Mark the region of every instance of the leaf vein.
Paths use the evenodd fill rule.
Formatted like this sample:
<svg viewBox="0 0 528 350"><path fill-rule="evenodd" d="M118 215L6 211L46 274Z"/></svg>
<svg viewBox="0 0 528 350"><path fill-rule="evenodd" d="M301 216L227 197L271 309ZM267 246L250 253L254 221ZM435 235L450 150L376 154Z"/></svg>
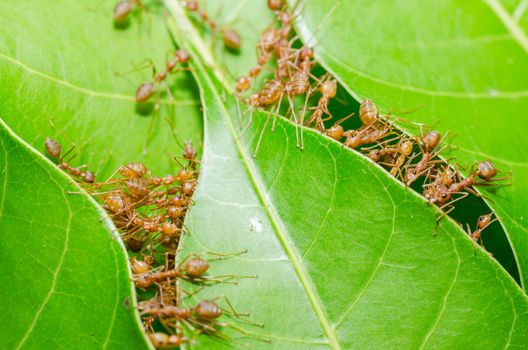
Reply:
<svg viewBox="0 0 528 350"><path fill-rule="evenodd" d="M334 325L334 329L337 329L350 313L362 297L374 279L382 265L390 244L394 235L396 227L395 228L396 220L396 204L392 196L386 187L382 182L379 177L374 170L368 167L369 170L380 183L380 184L390 200L393 208L393 212L391 220L392 224L391 232L387 240L387 242L382 253L378 259L377 263L374 269L371 273L369 278L364 285L360 292L343 314L339 317Z"/></svg>

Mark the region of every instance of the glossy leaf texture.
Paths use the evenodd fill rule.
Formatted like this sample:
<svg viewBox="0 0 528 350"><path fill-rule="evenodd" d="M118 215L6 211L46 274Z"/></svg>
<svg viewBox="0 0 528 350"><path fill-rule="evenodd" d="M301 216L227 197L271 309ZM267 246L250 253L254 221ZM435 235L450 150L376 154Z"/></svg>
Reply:
<svg viewBox="0 0 528 350"><path fill-rule="evenodd" d="M101 164L100 179L112 174L118 166L131 161L142 161L156 174L166 175L178 167L169 157L181 153L165 118L171 120L176 130L180 143L190 138L197 146L201 145L202 126L195 86L188 72L178 70L165 80L170 84L174 100L170 99L163 83L156 88L161 91L159 112L150 110L158 99L155 95L150 106L138 107L134 98L136 89L141 83L152 80L153 73L146 60L153 60L158 73L164 68L167 55L174 47L164 25L161 3L150 2L142 12L131 13L128 27L120 29L113 26L112 11L117 1L70 0L46 1L32 0L28 1L0 1L0 12L2 19L0 23L0 116L24 139L42 153L44 138L50 136L59 139L67 151L75 141L80 152L74 164L85 163L96 170ZM52 119L56 130L49 125ZM147 155L142 154L146 145Z"/></svg>
<svg viewBox="0 0 528 350"><path fill-rule="evenodd" d="M112 223L88 196L68 193L80 191L78 187L56 169L55 165L45 159L10 130L0 118L0 258L2 262L2 271L0 275L1 313L0 342L3 348L16 349L75 349L115 348L142 349L149 348L135 311L135 295L129 276L127 260L123 245L108 232L114 228Z"/></svg>
<svg viewBox="0 0 528 350"><path fill-rule="evenodd" d="M480 1L340 1L330 6L326 0L304 1L297 26L305 41L316 47L316 55L325 68L334 73L351 94L359 100L370 97L385 111L414 111L400 116L412 121L426 124L452 135L448 140L453 151L445 156L455 156L457 163L466 166L465 173L474 162L486 159L494 161L504 176L511 173L511 187L478 189L489 198L488 204L497 214L511 243L521 275L521 282L524 286L528 277L528 222L526 198L528 198L528 154L526 150L526 139L528 105L527 60L528 47L526 2L490 0ZM415 129L408 132L420 133Z"/></svg>
<svg viewBox="0 0 528 350"><path fill-rule="evenodd" d="M175 0L164 0L174 18L168 22L178 43L204 59L194 61L193 70L200 87L205 116L204 156L198 189L186 221L190 234L183 242L184 252L201 252L234 253L247 249L247 254L212 262L211 275L257 275L257 278L241 278L238 285L219 284L206 288L194 296L196 300L224 295L229 298L238 312L249 311L251 320L265 323L264 329L243 324L235 319L223 318L230 324L243 329L255 337L271 339L270 345L227 327L223 330L232 340L218 343L213 338L201 337L198 348L304 349L399 348L473 348L526 347L525 339L528 335L528 299L509 275L482 250L474 246L464 233L450 220L442 221L438 238L432 235L437 211L364 157L311 130L304 130L305 150L299 150L295 143L295 125L279 117L274 133L267 129L256 158L251 157L267 114L254 111L254 121L242 138L236 99L218 81L225 81L203 42ZM249 121L247 112L242 121Z"/></svg>

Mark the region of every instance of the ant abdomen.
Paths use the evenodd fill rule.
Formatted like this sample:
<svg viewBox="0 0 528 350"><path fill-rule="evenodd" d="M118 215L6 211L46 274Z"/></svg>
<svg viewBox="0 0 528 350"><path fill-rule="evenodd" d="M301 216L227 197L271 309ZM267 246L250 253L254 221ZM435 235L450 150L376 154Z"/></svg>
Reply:
<svg viewBox="0 0 528 350"><path fill-rule="evenodd" d="M113 13L113 18L116 23L121 23L125 22L128 18L133 9L133 7L130 1L128 0L122 0L117 3L114 8Z"/></svg>
<svg viewBox="0 0 528 350"><path fill-rule="evenodd" d="M339 141L343 138L344 132L344 128L340 125L335 125L325 130L324 133L328 136L338 141Z"/></svg>
<svg viewBox="0 0 528 350"><path fill-rule="evenodd" d="M268 8L273 11L279 11L282 9L284 5L282 0L268 0Z"/></svg>
<svg viewBox="0 0 528 350"><path fill-rule="evenodd" d="M476 171L477 176L484 180L490 180L497 175L498 171L496 167L493 162L489 161L482 161L478 163L477 168L477 173Z"/></svg>
<svg viewBox="0 0 528 350"><path fill-rule="evenodd" d="M201 319L209 321L217 318L221 316L223 312L221 308L214 302L209 300L202 300L193 310L197 317Z"/></svg>
<svg viewBox="0 0 528 350"><path fill-rule="evenodd" d="M244 92L246 90L250 87L251 81L248 76L243 76L239 78L238 78L235 85L235 88L238 93Z"/></svg>
<svg viewBox="0 0 528 350"><path fill-rule="evenodd" d="M364 126L368 126L373 124L378 120L379 116L379 115L377 107L374 102L368 99L366 99L361 103L359 111L359 117Z"/></svg>
<svg viewBox="0 0 528 350"><path fill-rule="evenodd" d="M128 178L140 178L145 176L148 170L144 164L142 163L129 163L122 166L118 169L118 171L123 177Z"/></svg>
<svg viewBox="0 0 528 350"><path fill-rule="evenodd" d="M161 234L165 235L163 236L168 236L170 237L175 236L180 232L178 228L174 223L169 222L165 222L161 225L160 230Z"/></svg>
<svg viewBox="0 0 528 350"><path fill-rule="evenodd" d="M271 105L279 100L283 93L284 88L283 83L279 81L274 79L275 80L270 80L266 82L259 95L259 105L264 106Z"/></svg>
<svg viewBox="0 0 528 350"><path fill-rule="evenodd" d="M45 146L46 150L51 157L55 158L59 158L61 154L62 150L62 148L60 144L55 140L51 138L46 138L45 141Z"/></svg>
<svg viewBox="0 0 528 350"><path fill-rule="evenodd" d="M231 29L224 29L226 28L222 29L222 34L224 45L227 48L231 50L236 51L240 50L241 44L241 39L239 35L235 30Z"/></svg>
<svg viewBox="0 0 528 350"><path fill-rule="evenodd" d="M155 93L155 87L153 83L149 82L145 82L140 85L136 91L135 98L137 103L144 103L148 101Z"/></svg>
<svg viewBox="0 0 528 350"><path fill-rule="evenodd" d="M131 267L133 272L137 274L145 273L149 271L150 267L150 265L143 261L135 259L136 258L131 258Z"/></svg>
<svg viewBox="0 0 528 350"><path fill-rule="evenodd" d="M146 179L140 178L133 178L124 182L126 187L129 191L132 196L138 199L141 199L145 197L149 194L148 183Z"/></svg>
<svg viewBox="0 0 528 350"><path fill-rule="evenodd" d="M175 220L181 218L185 215L185 208L174 206L172 206L167 209L167 215L171 220Z"/></svg>
<svg viewBox="0 0 528 350"><path fill-rule="evenodd" d="M186 262L185 266L185 270L186 274L192 277L200 277L207 271L209 267L209 263L205 260L199 257L194 257Z"/></svg>

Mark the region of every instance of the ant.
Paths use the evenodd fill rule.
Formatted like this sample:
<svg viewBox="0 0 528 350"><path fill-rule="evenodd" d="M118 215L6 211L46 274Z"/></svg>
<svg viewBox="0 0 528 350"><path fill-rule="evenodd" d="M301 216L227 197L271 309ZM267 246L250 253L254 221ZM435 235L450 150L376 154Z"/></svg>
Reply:
<svg viewBox="0 0 528 350"><path fill-rule="evenodd" d="M326 135L330 137L335 140L340 141L343 137L345 132L343 126L340 125L340 124L354 115L354 113L352 113L338 120L329 128L324 128L323 132ZM324 118L322 121L325 122ZM324 127L324 123L323 126Z"/></svg>
<svg viewBox="0 0 528 350"><path fill-rule="evenodd" d="M469 235L473 242L478 243L484 248L481 235L482 231L486 228L492 223L499 220L496 218L498 217L492 218L494 213L493 212L488 214L480 216L477 222L476 226L475 231L471 231L469 224L465 224L467 225L468 236Z"/></svg>
<svg viewBox="0 0 528 350"><path fill-rule="evenodd" d="M159 84L164 83L169 73L174 73L179 63L181 66L188 64L191 59L190 55L187 51L179 49L175 51L173 56L170 60L167 56L165 69L158 73L152 60L148 59L146 60L148 64L146 67L140 67L131 71L134 71L148 67L152 67L152 74L154 82L150 82L150 81L142 83L136 90L135 98L137 103L145 103L149 101L156 92L155 84ZM168 85L164 84L164 87L170 99L174 99L173 98ZM158 100L157 104L159 104L159 98L162 91L158 88ZM118 75L122 75L127 73L118 73ZM179 69L185 69L184 67Z"/></svg>
<svg viewBox="0 0 528 350"><path fill-rule="evenodd" d="M390 174L395 177L403 178L402 168L404 165L407 158L412 157L412 153L414 148L413 139L402 136L398 136L399 142L394 146L383 146L385 143L394 141L394 139L386 141L380 144L383 148L379 149L365 148L361 151L370 150L366 156L375 162L385 166L390 167Z"/></svg>
<svg viewBox="0 0 528 350"><path fill-rule="evenodd" d="M116 26L123 26L128 22L129 16L136 8L141 11L144 10L144 6L140 0L121 0L114 6L113 13L113 19Z"/></svg>
<svg viewBox="0 0 528 350"><path fill-rule="evenodd" d="M328 110L328 104L330 100L336 96L337 90L337 84L335 80L325 80L321 85L320 89L321 97L320 97L312 115L306 123L308 126L315 122L315 128L321 131L324 130L324 125L322 116L325 114L332 116ZM343 135L341 135L340 140Z"/></svg>
<svg viewBox="0 0 528 350"><path fill-rule="evenodd" d="M163 332L156 332L152 333L148 333L150 339L155 348L162 349L167 348L171 349L179 346L187 342L187 339L183 335L178 333L169 335Z"/></svg>
<svg viewBox="0 0 528 350"><path fill-rule="evenodd" d="M354 149L355 149L361 146L375 143L384 138L394 134L394 132L392 128L392 124L385 122L383 128L379 128L374 124L362 129L356 130L347 130L343 135L347 138L342 145Z"/></svg>
<svg viewBox="0 0 528 350"><path fill-rule="evenodd" d="M207 26L208 26L214 37L217 32L218 26L216 22L212 20L208 14L203 10L199 10L199 6L197 1L193 0L189 0L183 2L185 8L190 12L198 13L199 20ZM240 50L241 46L241 39L240 35L236 30L222 26L220 29L220 33L222 37L225 48L231 51L235 52Z"/></svg>
<svg viewBox="0 0 528 350"><path fill-rule="evenodd" d="M163 318L162 323L165 325L175 326L181 324L191 331L195 332L194 339L201 333L209 333L228 339L228 337L220 333L218 328L223 327L230 327L248 336L254 336L236 325L217 321L223 315L234 318L238 321L247 324L259 327L264 327L263 324L252 322L243 318L249 316L249 313L240 313L235 310L229 300L224 295L211 300L202 300L193 307L188 308L170 305L163 306L156 300L140 303L139 308L142 315L150 315ZM225 300L230 309L225 309L220 306L214 301L221 298ZM270 339L256 338L269 343Z"/></svg>
<svg viewBox="0 0 528 350"><path fill-rule="evenodd" d="M59 142L54 139L50 138L45 138L45 146L46 150L50 157L58 159L60 168L74 176L81 178L83 182L88 183L95 183L95 177L94 173L88 170L83 171L82 169L88 166L84 165L77 167L73 167L69 164L79 153L74 154L70 159L66 160L66 157L75 149L76 145L74 145L62 156L62 148Z"/></svg>
<svg viewBox="0 0 528 350"><path fill-rule="evenodd" d="M406 170L404 177L405 186L409 186L420 177L433 168L436 164L443 163L443 160L434 160L447 146L439 148L442 144L447 136L447 132L442 139L439 131L431 131L424 135L422 131L421 142L416 142L422 155L422 157L419 162L411 166L410 163L414 157L411 157L405 166Z"/></svg>
<svg viewBox="0 0 528 350"><path fill-rule="evenodd" d="M495 178L498 172L494 164L490 161L483 161L478 163L475 170L474 164L471 168L468 176L464 179L456 168L453 172L447 166L443 174L438 175L433 183L426 187L424 193L424 197L428 200L428 204L435 204L440 207L443 211L442 215L437 218L435 228L434 235L436 235L438 225L442 218L455 209L453 204L471 194L481 197L472 187L475 186L492 186L494 182L501 181L509 178L507 177ZM460 197L452 199L455 194L460 194Z"/></svg>

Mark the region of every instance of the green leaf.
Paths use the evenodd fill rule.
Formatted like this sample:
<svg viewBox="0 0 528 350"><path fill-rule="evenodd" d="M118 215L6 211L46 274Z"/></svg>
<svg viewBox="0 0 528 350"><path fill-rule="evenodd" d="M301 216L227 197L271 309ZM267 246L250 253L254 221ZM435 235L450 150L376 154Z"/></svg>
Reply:
<svg viewBox="0 0 528 350"><path fill-rule="evenodd" d="M108 232L115 228L103 211L86 195L70 195L69 192L78 192L79 188L50 162L44 158L11 131L4 122L0 119L0 246L2 265L0 276L1 314L0 342L5 349L62 349L113 348L144 349L149 347L140 325L135 309L135 294L129 276L128 265L123 245Z"/></svg>
<svg viewBox="0 0 528 350"><path fill-rule="evenodd" d="M528 299L511 277L450 220L443 220L437 238L432 236L437 210L429 206L416 194L407 189L366 158L311 130L304 129L305 147L303 152L295 146L295 126L279 117L274 133L266 130L257 158L251 157L267 114L254 111L255 121L241 139L236 100L232 95L222 93L225 88L219 81L225 81L203 42L175 0L165 0L174 18L169 24L177 42L185 48L199 53L204 61L194 60L193 70L200 87L205 116L205 134L203 166L193 205L186 219L191 235L184 240L185 250L191 252L210 251L230 253L248 249L247 254L214 262L211 275L258 275L257 279L242 279L238 285L219 284L201 291L196 298L228 296L238 312L250 311L252 320L266 324L264 329L248 326L226 318L226 322L245 329L253 335L271 339L273 348L303 349L398 348L473 348L526 347L525 339L528 335ZM252 349L271 347L252 338L240 338L241 334L227 328L225 332L235 339L232 344L214 343L211 338L201 337L203 348L241 347L245 345Z"/></svg>
<svg viewBox="0 0 528 350"><path fill-rule="evenodd" d="M180 153L165 118L172 119L180 141L191 138L198 147L201 142L202 122L193 81L187 73L180 71L168 77L175 100L171 102L164 91L160 101L160 113L143 115L137 112L134 96L136 88L146 80L152 80L151 69L144 69L121 76L115 75L132 69L146 59L153 59L159 72L164 66L167 51L175 49L161 17L162 7L154 2L142 13L132 14L129 28L117 29L113 26L112 9L117 1L71 0L45 1L0 1L1 24L0 29L0 114L13 130L42 153L44 139L48 136L57 137L67 150L70 146L69 138L78 144L81 154L74 162L85 163L96 169L102 163L99 178L105 178L125 162L142 161L156 174L173 173L176 164L168 160L170 155ZM148 128L154 117L153 128L148 138ZM147 156L141 154L148 140ZM53 118L57 132L49 126Z"/></svg>
<svg viewBox="0 0 528 350"><path fill-rule="evenodd" d="M526 213L526 199L528 195L528 168L525 137L527 128L528 96L526 88L528 40L527 31L528 16L526 12L519 21L525 1L505 1L506 8L497 0L473 1L380 1L373 2L341 1L331 8L326 0L305 1L298 27L305 41L315 46L318 59L326 69L334 73L351 94L359 100L370 98L377 102L384 111L418 109L402 116L410 120L431 125L443 132L449 130L453 136L448 141L455 149L450 155L455 156L457 163L467 165L483 159L492 159L503 173L512 172L511 186L493 191L478 189L490 199L487 203L497 214L511 243L521 276L521 282L525 287L528 276L528 217Z"/></svg>

